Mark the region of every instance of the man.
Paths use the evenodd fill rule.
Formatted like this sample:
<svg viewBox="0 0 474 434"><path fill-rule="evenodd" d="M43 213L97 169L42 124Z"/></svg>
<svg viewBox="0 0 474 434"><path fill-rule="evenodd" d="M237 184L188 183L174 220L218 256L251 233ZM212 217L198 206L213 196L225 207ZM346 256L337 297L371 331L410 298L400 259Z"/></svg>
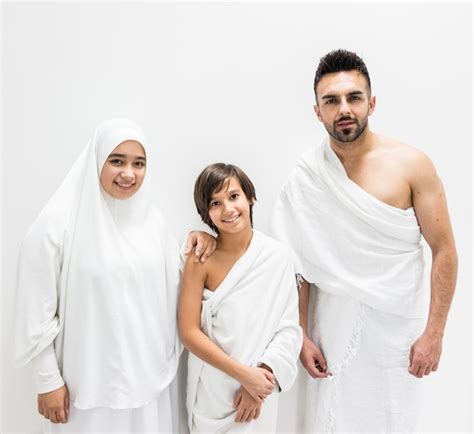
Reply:
<svg viewBox="0 0 474 434"><path fill-rule="evenodd" d="M301 277L300 294L300 323L305 333L300 359L308 374L314 379L309 381L306 400L304 432L362 431L367 432L414 431L416 419L416 380L437 370L440 358L443 334L456 280L457 258L443 187L429 158L419 150L370 131L367 118L375 111L376 99L371 93L370 78L364 61L354 53L344 50L334 50L321 59L315 77L316 115L329 133L322 144L303 155L279 196L272 223L273 234L291 245L297 255ZM432 251L431 299L427 323L422 318L422 295L423 263L421 233ZM316 291L310 291L310 284L314 285Z"/></svg>

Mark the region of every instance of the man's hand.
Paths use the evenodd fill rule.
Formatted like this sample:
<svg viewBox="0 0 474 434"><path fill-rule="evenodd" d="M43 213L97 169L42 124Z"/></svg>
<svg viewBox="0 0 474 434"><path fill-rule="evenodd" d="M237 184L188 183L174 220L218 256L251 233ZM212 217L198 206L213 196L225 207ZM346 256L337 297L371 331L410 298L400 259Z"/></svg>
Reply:
<svg viewBox="0 0 474 434"><path fill-rule="evenodd" d="M41 394L38 394L38 412L53 423L66 423L68 418L69 406L69 399L67 387L64 385L61 387L53 391Z"/></svg>
<svg viewBox="0 0 474 434"><path fill-rule="evenodd" d="M185 257L194 251L194 256L195 254L194 262L205 262L207 258L213 254L216 248L217 243L216 238L209 234L205 232L199 231L191 231L188 235L186 242L186 247L184 253Z"/></svg>
<svg viewBox="0 0 474 434"><path fill-rule="evenodd" d="M431 335L425 332L417 339L411 347L410 351L408 372L416 377L421 378L425 375L428 375L437 370L442 349L442 337L438 335Z"/></svg>
<svg viewBox="0 0 474 434"><path fill-rule="evenodd" d="M237 410L235 421L239 423L248 422L258 418L260 414L262 404L253 399L249 392L245 388L241 387L235 395L233 405Z"/></svg>
<svg viewBox="0 0 474 434"><path fill-rule="evenodd" d="M305 336L303 340L303 344L302 349L300 355L300 359L304 367L308 373L312 378L325 378L332 374L327 372L327 364L325 359L321 351L309 337Z"/></svg>

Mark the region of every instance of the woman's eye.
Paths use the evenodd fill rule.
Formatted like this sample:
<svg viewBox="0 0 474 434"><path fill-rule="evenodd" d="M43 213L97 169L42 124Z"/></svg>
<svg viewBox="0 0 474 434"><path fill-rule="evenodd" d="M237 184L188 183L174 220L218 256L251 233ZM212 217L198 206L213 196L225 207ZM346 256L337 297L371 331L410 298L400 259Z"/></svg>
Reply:
<svg viewBox="0 0 474 434"><path fill-rule="evenodd" d="M212 208L218 206L219 204L219 202L218 201L214 201L210 203L210 207Z"/></svg>
<svg viewBox="0 0 474 434"><path fill-rule="evenodd" d="M113 159L108 161L110 162L110 163L114 165L118 165L122 164L122 160L118 159Z"/></svg>
<svg viewBox="0 0 474 434"><path fill-rule="evenodd" d="M137 161L135 164L136 166L141 168L146 166L145 162L141 161Z"/></svg>
<svg viewBox="0 0 474 434"><path fill-rule="evenodd" d="M233 194L229 197L233 200L235 200L240 196L236 193Z"/></svg>

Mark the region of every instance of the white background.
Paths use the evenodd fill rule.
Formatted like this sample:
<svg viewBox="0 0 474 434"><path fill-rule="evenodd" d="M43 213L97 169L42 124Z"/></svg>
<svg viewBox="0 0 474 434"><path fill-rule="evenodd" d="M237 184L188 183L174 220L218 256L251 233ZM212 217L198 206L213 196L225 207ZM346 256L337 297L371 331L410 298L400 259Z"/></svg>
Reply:
<svg viewBox="0 0 474 434"><path fill-rule="evenodd" d="M201 227L191 198L195 178L204 166L217 160L236 164L244 169L256 185L258 201L255 210L256 229L267 231L273 201L301 152L319 142L324 132L314 115L312 83L319 57L335 48L347 48L361 54L368 66L378 104L370 121L371 129L412 144L430 154L445 185L460 259L458 286L446 332L440 371L422 380L425 392L421 408L421 431L471 431L472 384L471 275L471 145L472 6L467 3L295 3L201 2L183 3L27 3L7 2L2 5L3 92L2 103L2 192L3 200L2 213L2 432L38 432L40 426L30 368L14 369L11 365L11 328L17 252L22 237L46 201L52 195L100 120L118 116L130 117L142 125L159 157L153 168L156 180L155 193L174 232L180 241L188 229ZM290 393L282 397L281 428L287 428L296 405Z"/></svg>

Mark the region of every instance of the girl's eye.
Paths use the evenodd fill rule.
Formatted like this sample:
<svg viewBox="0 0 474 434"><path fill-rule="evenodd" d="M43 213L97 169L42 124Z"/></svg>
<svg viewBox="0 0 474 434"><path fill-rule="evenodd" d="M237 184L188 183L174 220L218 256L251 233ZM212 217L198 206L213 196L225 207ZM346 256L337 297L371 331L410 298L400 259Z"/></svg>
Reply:
<svg viewBox="0 0 474 434"><path fill-rule="evenodd" d="M210 203L210 207L212 208L218 206L219 204L219 202L218 201L214 201Z"/></svg>
<svg viewBox="0 0 474 434"><path fill-rule="evenodd" d="M235 200L240 196L236 193L233 194L229 197L233 200Z"/></svg>

